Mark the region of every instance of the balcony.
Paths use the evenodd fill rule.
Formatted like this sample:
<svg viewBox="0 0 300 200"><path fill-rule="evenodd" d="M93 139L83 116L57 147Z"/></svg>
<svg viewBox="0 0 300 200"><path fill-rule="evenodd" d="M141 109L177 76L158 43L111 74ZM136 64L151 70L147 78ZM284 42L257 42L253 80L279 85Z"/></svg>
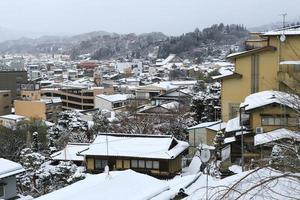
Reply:
<svg viewBox="0 0 300 200"><path fill-rule="evenodd" d="M284 86L288 88L290 90L297 93L300 93L300 73L298 72L294 72L290 70L284 69L280 69L282 70L278 71L277 75L279 83L284 84Z"/></svg>

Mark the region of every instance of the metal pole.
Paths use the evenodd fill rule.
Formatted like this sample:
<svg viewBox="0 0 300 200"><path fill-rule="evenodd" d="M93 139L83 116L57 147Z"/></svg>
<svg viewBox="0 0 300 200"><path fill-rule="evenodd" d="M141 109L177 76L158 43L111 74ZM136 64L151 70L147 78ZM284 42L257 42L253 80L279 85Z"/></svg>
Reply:
<svg viewBox="0 0 300 200"><path fill-rule="evenodd" d="M243 135L243 124L242 115L242 111L243 107L241 107L240 110L240 118L241 134L241 159L242 171L244 171L244 143L243 138L244 140Z"/></svg>
<svg viewBox="0 0 300 200"><path fill-rule="evenodd" d="M208 200L208 175L209 171L208 173L209 169L209 165L207 162L207 170L206 183L206 200Z"/></svg>

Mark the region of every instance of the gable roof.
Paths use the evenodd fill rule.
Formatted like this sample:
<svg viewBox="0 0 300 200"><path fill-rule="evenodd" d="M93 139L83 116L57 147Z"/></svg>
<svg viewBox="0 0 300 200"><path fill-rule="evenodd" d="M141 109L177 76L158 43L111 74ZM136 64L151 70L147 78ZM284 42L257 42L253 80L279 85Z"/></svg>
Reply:
<svg viewBox="0 0 300 200"><path fill-rule="evenodd" d="M180 155L183 151L189 147L188 142L180 141L171 136L140 135L120 134L99 134L96 138L92 144L90 144L89 148L81 152L80 155L106 156L134 157L146 158L167 159L173 159ZM108 153L107 148L106 141L108 141ZM175 147L173 144L176 143Z"/></svg>
<svg viewBox="0 0 300 200"><path fill-rule="evenodd" d="M300 98L296 95L279 91L267 90L268 91L264 91L252 94L246 97L244 101L240 104L240 108L245 106L245 110L247 111L273 104L278 104L290 107L291 108L297 108L298 105L300 105Z"/></svg>
<svg viewBox="0 0 300 200"><path fill-rule="evenodd" d="M225 58L229 59L233 59L241 57L246 56L253 54L262 52L267 51L274 51L278 48L271 46L264 46L266 47L257 48L247 51L238 52L230 54Z"/></svg>
<svg viewBox="0 0 300 200"><path fill-rule="evenodd" d="M77 154L77 153L82 151L88 148L89 146L89 144L74 143L72 144L73 143L69 144L62 150L52 154L51 156L52 160L56 160L75 161L84 161L84 157Z"/></svg>
<svg viewBox="0 0 300 200"><path fill-rule="evenodd" d="M25 170L21 165L15 162L2 158L0 158L0 179L14 175L24 172Z"/></svg>

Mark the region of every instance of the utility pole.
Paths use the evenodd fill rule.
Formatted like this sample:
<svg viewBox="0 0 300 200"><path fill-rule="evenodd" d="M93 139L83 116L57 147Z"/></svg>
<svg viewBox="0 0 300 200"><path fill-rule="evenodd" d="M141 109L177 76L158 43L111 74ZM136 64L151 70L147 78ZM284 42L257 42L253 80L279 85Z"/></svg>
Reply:
<svg viewBox="0 0 300 200"><path fill-rule="evenodd" d="M282 20L282 28L285 28L285 24L287 13L282 13L284 14L279 14L281 15L283 19Z"/></svg>

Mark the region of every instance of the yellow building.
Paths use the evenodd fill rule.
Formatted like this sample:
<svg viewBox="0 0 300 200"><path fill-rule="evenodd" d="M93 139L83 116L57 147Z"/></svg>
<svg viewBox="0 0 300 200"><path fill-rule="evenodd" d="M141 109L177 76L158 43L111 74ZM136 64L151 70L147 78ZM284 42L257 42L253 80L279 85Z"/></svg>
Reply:
<svg viewBox="0 0 300 200"><path fill-rule="evenodd" d="M58 113L62 111L62 102L60 98L56 97L52 98L42 98L38 100L15 100L14 103L15 109L15 113L18 115L26 116L26 117L38 120L41 120L56 121Z"/></svg>
<svg viewBox="0 0 300 200"><path fill-rule="evenodd" d="M254 45L253 41L248 41L248 47L251 46L255 49L231 54L226 57L235 63L235 71L219 77L217 78L221 80L222 85L221 94L222 118L224 122L232 118L236 117L238 112L240 103L244 100L245 97L253 93L268 90L275 90L299 92L300 70L300 31L299 27L296 27L288 29L268 32L259 35L261 39L261 43L259 43L260 40L256 38Z"/></svg>

